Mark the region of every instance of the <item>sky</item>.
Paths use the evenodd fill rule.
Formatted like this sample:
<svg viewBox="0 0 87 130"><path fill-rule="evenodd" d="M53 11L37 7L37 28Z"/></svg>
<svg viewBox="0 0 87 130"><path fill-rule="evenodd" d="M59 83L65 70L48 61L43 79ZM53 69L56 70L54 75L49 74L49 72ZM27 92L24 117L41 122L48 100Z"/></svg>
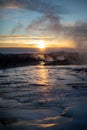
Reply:
<svg viewBox="0 0 87 130"><path fill-rule="evenodd" d="M87 6L87 0L0 0L0 48L4 48L3 47L7 48L11 47L22 48L39 48L39 43L43 43L45 44L45 48L72 48L79 49L79 50L83 49L83 50L87 48L87 16L86 12Z"/></svg>

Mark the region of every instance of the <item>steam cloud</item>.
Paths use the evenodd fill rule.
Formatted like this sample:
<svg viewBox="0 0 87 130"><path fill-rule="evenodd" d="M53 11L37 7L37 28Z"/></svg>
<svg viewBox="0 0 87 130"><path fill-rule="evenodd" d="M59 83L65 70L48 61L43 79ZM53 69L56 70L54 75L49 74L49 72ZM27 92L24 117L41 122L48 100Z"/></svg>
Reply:
<svg viewBox="0 0 87 130"><path fill-rule="evenodd" d="M87 23L80 22L76 22L73 26L66 26L62 28L65 30L65 35L68 37L66 38L71 37L71 40L72 38L75 43L76 49L80 51L84 51L87 52Z"/></svg>

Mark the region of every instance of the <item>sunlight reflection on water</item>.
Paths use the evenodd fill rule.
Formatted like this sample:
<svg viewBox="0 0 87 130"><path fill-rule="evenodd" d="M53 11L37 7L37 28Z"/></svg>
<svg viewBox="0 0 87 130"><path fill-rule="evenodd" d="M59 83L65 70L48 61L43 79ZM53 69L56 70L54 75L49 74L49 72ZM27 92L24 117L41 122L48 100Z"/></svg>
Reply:
<svg viewBox="0 0 87 130"><path fill-rule="evenodd" d="M68 122L72 120L72 117L67 117L69 118L62 117L60 113L69 106L71 106L81 100L86 100L87 92L87 66L83 67L84 66L44 66L40 65L42 66L32 66L15 68L0 70L0 96L1 94L0 101L0 110L1 116L2 114L1 120L10 118L10 120L16 118L18 121L15 120L15 125L18 126L23 126L21 125L28 126L35 126L38 128L50 128ZM5 116L4 112L5 113L7 114Z"/></svg>

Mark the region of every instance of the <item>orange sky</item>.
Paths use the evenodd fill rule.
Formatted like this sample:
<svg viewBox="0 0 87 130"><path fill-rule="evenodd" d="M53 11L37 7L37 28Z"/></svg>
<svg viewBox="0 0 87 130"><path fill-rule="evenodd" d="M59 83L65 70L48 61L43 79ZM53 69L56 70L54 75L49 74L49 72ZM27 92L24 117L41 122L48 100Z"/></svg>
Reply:
<svg viewBox="0 0 87 130"><path fill-rule="evenodd" d="M0 47L17 47L32 48L39 48L39 45L37 45L41 42L39 41L43 41L45 49L46 48L58 48L56 47L61 48L63 47L64 49L64 47L69 48L74 48L75 46L74 42L70 39L59 38L57 39L53 38L45 37L44 36L39 38L40 37L36 38L38 37L33 37L18 35L12 35L14 36L8 35L10 36L0 36Z"/></svg>

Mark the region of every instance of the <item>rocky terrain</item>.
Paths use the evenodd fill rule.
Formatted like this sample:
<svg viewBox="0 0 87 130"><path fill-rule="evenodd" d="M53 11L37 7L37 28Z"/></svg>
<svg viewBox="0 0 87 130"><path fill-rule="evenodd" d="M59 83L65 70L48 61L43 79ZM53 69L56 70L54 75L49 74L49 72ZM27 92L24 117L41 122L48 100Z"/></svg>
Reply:
<svg viewBox="0 0 87 130"><path fill-rule="evenodd" d="M15 67L27 65L38 65L42 63L42 61L44 65L77 65L84 64L84 61L82 61L83 58L82 57L79 53L75 52L49 52L51 53L41 54L37 53L33 54L0 54L0 68L11 67Z"/></svg>

